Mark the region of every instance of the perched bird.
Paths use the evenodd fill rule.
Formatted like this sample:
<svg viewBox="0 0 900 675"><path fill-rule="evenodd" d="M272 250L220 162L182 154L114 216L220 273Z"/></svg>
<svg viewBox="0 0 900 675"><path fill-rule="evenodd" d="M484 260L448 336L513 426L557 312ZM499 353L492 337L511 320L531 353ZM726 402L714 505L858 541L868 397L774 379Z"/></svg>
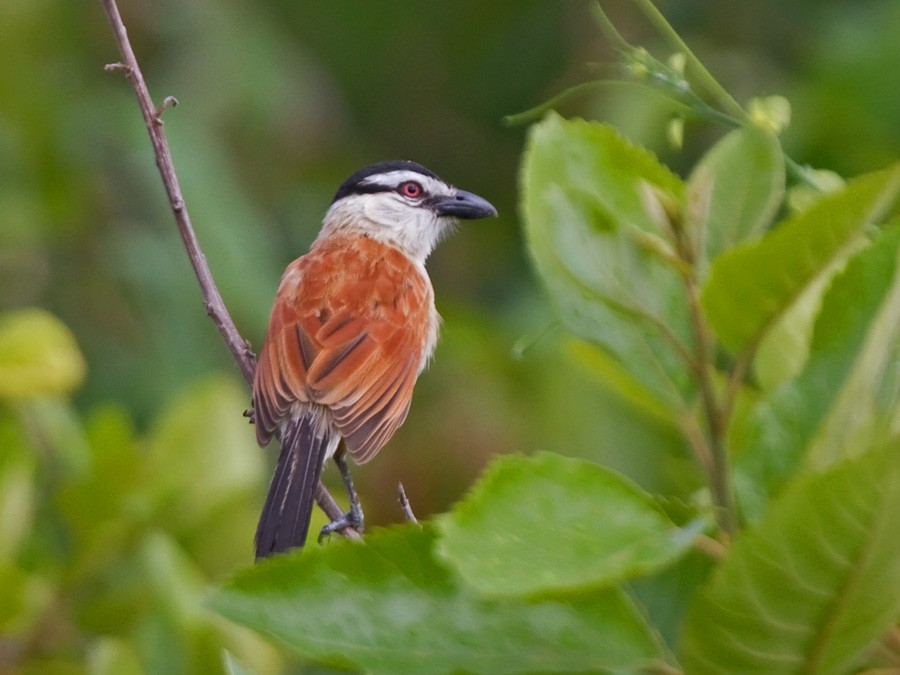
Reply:
<svg viewBox="0 0 900 675"><path fill-rule="evenodd" d="M477 219L498 214L487 200L452 186L421 165L407 161L391 161L368 166L354 173L340 186L324 218L323 227L308 253L288 265L279 285L253 385L252 415L259 443L264 446L279 431L282 448L256 533L256 559L303 545L307 536L316 486L325 461L333 456L350 495L350 511L343 518L325 526L323 535L350 525L362 529L363 516L346 464L346 453L357 463L368 462L387 443L408 413L415 381L433 353L438 336L439 321L432 285L424 267L427 256L458 219Z"/></svg>

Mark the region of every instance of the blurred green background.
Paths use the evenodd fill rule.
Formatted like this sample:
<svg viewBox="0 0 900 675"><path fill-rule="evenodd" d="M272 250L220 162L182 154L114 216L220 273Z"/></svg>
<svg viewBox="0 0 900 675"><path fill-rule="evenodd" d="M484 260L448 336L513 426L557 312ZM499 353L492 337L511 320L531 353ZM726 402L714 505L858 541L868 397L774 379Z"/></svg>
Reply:
<svg viewBox="0 0 900 675"><path fill-rule="evenodd" d="M496 453L544 449L595 459L624 471L648 489L688 495L697 482L689 460L660 462L658 449L680 442L675 430L630 407L602 387L558 327L529 270L517 222L517 170L527 128L505 128L500 118L536 105L567 87L596 77L595 64L615 61L585 0L419 3L169 0L121 2L123 17L154 98L175 95L181 104L164 118L187 205L218 285L242 334L258 348L281 270L310 245L337 185L356 168L381 159L411 158L498 206L500 219L465 224L428 262L444 325L435 361L419 382L409 420L378 459L355 473L370 526L400 521L395 484L402 480L419 517L448 509ZM165 604L174 579L196 589L251 561L253 531L275 454L257 449L242 413L250 398L209 318L170 214L133 94L125 78L102 68L119 57L99 1L4 0L0 5L0 318L22 308L44 307L69 326L87 363L86 378L70 397L9 395L0 405L0 529L0 608L0 667L63 654L60 664L131 663L132 647L85 640L83 634L127 636L142 668L183 626L185 611ZM680 34L737 99L781 93L793 103L793 121L783 140L793 159L849 175L887 165L900 152L900 4L896 0L690 1L658 3ZM565 103L562 112L610 121L683 174L724 129L688 123L684 149L665 144L665 117L651 97L623 88L605 88ZM650 27L627 1L604 4L626 39L666 57ZM186 663L206 663L220 637L191 641ZM256 669L277 668L278 658L249 648Z"/></svg>

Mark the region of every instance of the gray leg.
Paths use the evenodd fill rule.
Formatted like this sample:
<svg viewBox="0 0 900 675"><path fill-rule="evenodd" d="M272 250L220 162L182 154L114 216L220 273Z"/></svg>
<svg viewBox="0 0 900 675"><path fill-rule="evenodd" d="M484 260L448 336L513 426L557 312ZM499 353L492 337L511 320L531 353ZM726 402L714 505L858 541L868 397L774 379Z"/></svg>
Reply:
<svg viewBox="0 0 900 675"><path fill-rule="evenodd" d="M332 533L343 529L349 526L361 533L364 528L364 517L360 502L348 467L343 452L335 453L334 460L340 472L349 498L349 512L339 519L329 523L321 529L318 538L319 542Z"/></svg>

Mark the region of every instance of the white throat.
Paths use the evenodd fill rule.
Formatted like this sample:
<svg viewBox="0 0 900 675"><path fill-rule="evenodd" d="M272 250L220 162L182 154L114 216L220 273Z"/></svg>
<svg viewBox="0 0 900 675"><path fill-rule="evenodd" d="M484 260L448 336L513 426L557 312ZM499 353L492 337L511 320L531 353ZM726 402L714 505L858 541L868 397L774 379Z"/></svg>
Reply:
<svg viewBox="0 0 900 675"><path fill-rule="evenodd" d="M349 196L333 204L326 213L319 239L335 234L361 234L399 249L422 266L453 221L446 218L439 218L430 209L410 207L397 195L381 192L372 194L362 194Z"/></svg>

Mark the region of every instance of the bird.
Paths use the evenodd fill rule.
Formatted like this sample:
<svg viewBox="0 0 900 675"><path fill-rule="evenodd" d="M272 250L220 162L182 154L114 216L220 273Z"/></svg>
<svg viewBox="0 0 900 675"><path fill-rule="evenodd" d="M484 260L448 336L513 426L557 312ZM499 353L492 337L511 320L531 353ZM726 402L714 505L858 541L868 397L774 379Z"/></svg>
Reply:
<svg viewBox="0 0 900 675"><path fill-rule="evenodd" d="M357 465L370 461L385 445L407 417L416 380L434 354L441 320L435 306L433 288L425 267L426 259L442 238L452 231L457 221L498 216L493 204L476 194L456 188L419 163L397 159L367 166L350 175L339 187L323 219L321 230L308 252L289 264L280 280L253 382L251 415L258 443L265 447L275 435L280 436L281 450L255 535L256 561L303 546L308 534L316 487L326 460L333 459L342 476L351 503L345 516L324 526L319 538L350 525L362 532L364 515L346 462L348 455Z"/></svg>

